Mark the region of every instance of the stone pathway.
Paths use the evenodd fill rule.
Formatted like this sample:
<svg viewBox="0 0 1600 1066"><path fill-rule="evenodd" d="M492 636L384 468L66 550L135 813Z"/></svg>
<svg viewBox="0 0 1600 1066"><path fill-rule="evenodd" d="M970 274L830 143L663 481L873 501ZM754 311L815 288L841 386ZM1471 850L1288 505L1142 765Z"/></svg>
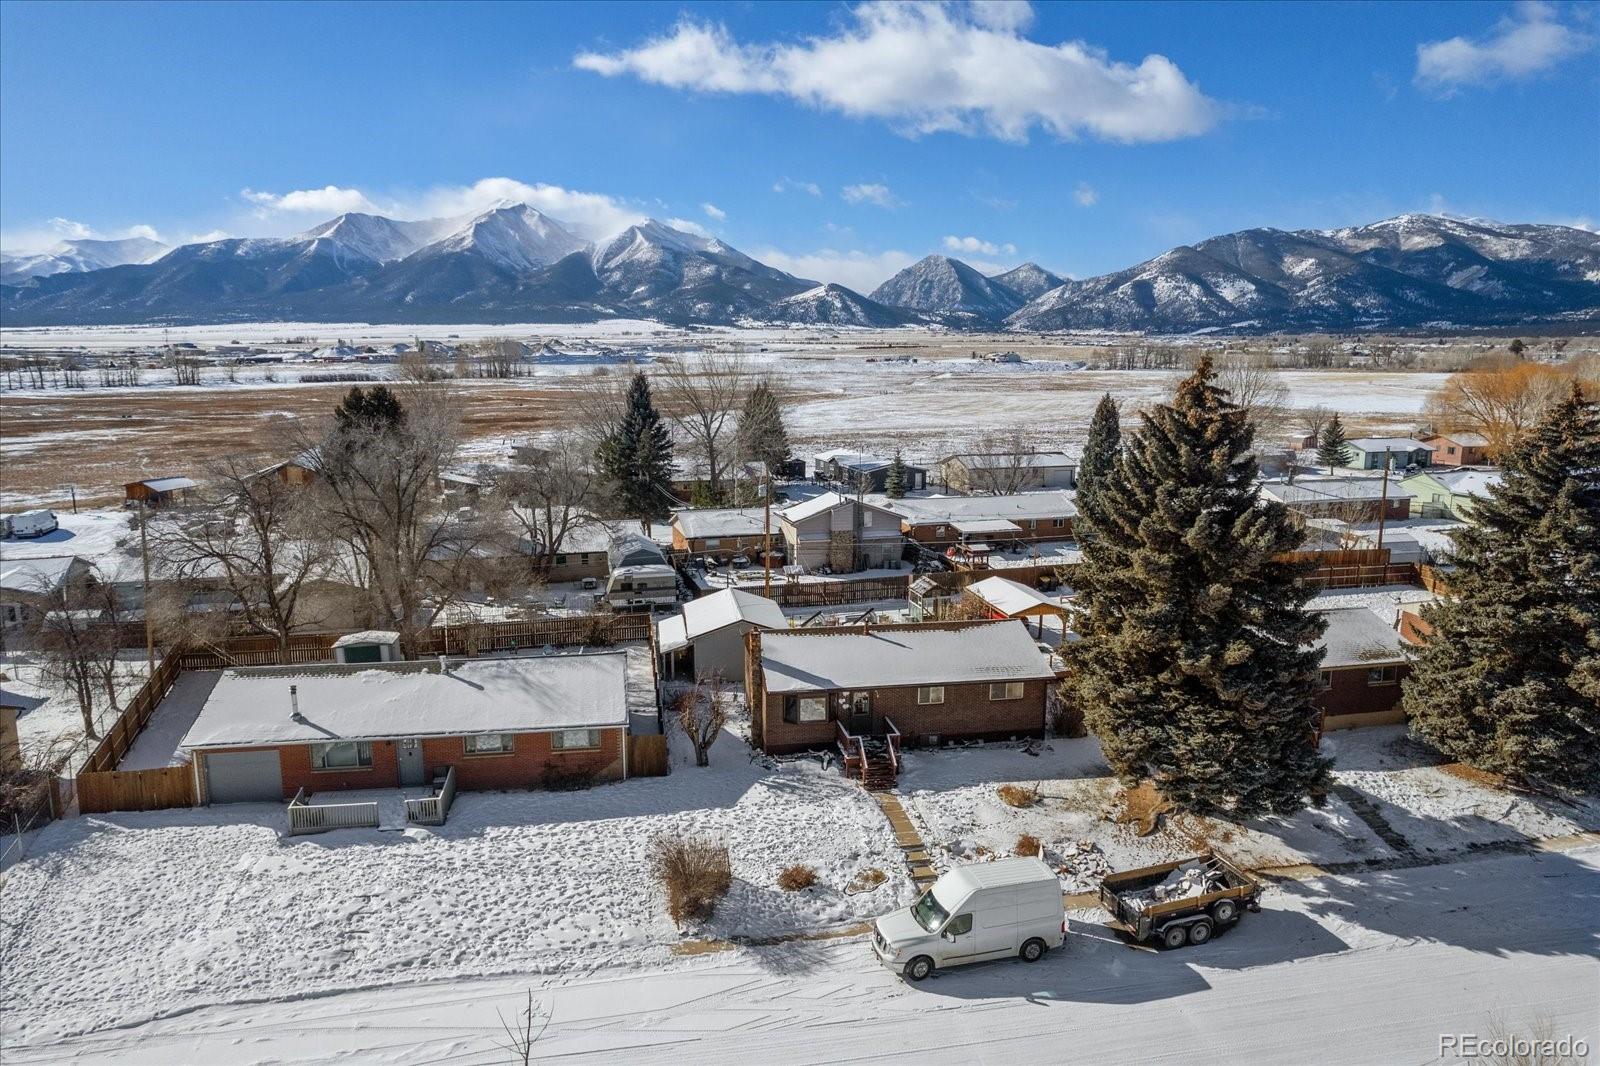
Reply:
<svg viewBox="0 0 1600 1066"><path fill-rule="evenodd" d="M895 839L902 852L914 884L920 890L932 884L938 876L932 865L926 846L906 813L897 796L887 792L874 792L873 797L887 818L894 833Z"/></svg>

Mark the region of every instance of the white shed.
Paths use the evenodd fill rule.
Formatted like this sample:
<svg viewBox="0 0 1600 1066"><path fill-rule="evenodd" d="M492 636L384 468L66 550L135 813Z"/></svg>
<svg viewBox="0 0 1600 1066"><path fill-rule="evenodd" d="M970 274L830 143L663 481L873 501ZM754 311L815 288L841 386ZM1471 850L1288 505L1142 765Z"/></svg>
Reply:
<svg viewBox="0 0 1600 1066"><path fill-rule="evenodd" d="M657 649L666 661L669 672L673 672L684 649L692 649L695 674L717 673L730 682L737 682L744 677L744 635L752 629L787 629L787 620L776 602L743 590L726 589L686 603L683 612L657 623Z"/></svg>

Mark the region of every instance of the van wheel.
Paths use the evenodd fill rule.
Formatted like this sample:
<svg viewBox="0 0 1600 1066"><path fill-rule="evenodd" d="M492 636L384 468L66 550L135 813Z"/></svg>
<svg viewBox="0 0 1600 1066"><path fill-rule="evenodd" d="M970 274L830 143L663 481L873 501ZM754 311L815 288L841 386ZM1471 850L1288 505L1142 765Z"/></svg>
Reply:
<svg viewBox="0 0 1600 1066"><path fill-rule="evenodd" d="M907 965L904 972L905 977L912 982L918 982L929 976L935 967L932 959L926 956L918 956Z"/></svg>
<svg viewBox="0 0 1600 1066"><path fill-rule="evenodd" d="M1212 906L1211 913L1217 925L1226 925L1237 918L1237 905L1232 899L1223 899Z"/></svg>
<svg viewBox="0 0 1600 1066"><path fill-rule="evenodd" d="M1023 961L1031 963L1039 961L1046 952L1047 946L1041 939L1033 938L1024 942L1019 951L1019 956Z"/></svg>
<svg viewBox="0 0 1600 1066"><path fill-rule="evenodd" d="M1210 939L1214 930L1212 923L1208 920L1203 919L1193 924L1189 929L1189 939L1192 944L1202 944Z"/></svg>
<svg viewBox="0 0 1600 1066"><path fill-rule="evenodd" d="M1165 947L1172 949L1180 948L1188 942L1188 930L1182 926L1173 926L1166 929L1162 935L1162 941Z"/></svg>

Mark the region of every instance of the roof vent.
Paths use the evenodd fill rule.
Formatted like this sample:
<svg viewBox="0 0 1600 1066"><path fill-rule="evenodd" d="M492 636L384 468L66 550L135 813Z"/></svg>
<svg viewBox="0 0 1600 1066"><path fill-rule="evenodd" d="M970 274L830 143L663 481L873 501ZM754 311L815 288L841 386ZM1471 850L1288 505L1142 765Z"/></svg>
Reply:
<svg viewBox="0 0 1600 1066"><path fill-rule="evenodd" d="M291 720L298 722L302 722L305 720L299 709L297 687L296 685L291 684L289 688L291 703Z"/></svg>

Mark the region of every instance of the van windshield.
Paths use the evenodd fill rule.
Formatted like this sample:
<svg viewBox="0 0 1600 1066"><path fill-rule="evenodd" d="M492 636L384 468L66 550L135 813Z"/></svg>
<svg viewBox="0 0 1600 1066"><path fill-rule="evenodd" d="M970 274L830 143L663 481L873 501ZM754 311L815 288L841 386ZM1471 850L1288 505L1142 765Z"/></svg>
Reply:
<svg viewBox="0 0 1600 1066"><path fill-rule="evenodd" d="M913 917L926 931L933 932L940 928L949 917L949 913L935 898L931 888L911 908Z"/></svg>

